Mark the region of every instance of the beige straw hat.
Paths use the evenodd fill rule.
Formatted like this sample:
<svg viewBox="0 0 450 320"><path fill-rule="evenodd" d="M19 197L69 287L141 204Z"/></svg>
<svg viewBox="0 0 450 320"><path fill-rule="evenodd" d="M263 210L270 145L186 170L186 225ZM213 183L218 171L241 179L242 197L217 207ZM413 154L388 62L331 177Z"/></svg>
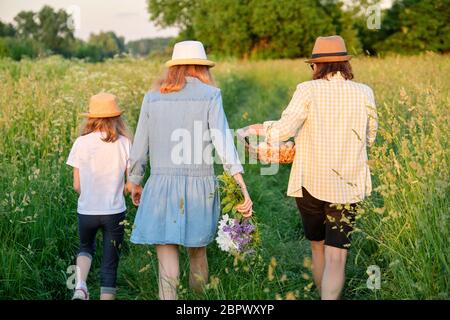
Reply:
<svg viewBox="0 0 450 320"><path fill-rule="evenodd" d="M311 63L336 62L346 61L350 60L353 56L348 55L345 43L343 38L339 36L335 35L334 36L322 37L317 37L312 53L311 58L304 62Z"/></svg>
<svg viewBox="0 0 450 320"><path fill-rule="evenodd" d="M172 59L166 62L166 66L169 67L179 65L203 65L213 67L215 63L207 59L204 47L202 43L198 41L183 41L175 44L172 55Z"/></svg>
<svg viewBox="0 0 450 320"><path fill-rule="evenodd" d="M100 93L95 95L90 98L89 105L89 112L80 114L82 116L92 118L106 118L119 116L122 112L119 107L117 102L117 98L115 95L108 93Z"/></svg>

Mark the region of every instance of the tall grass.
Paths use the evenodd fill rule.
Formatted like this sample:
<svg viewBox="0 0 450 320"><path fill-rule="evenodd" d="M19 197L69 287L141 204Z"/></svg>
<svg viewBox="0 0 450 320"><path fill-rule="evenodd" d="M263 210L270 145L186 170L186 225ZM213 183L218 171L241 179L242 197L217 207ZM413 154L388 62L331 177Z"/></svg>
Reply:
<svg viewBox="0 0 450 320"><path fill-rule="evenodd" d="M77 247L76 204L77 196L71 189L71 170L64 162L79 128L78 113L85 110L89 96L103 90L117 94L130 126L135 127L142 98L160 72L162 66L155 61L139 60L113 60L100 64L85 64L52 57L44 60L15 62L0 59L0 299L67 299L71 293L66 287L67 267L73 263ZM344 297L348 299L448 299L449 291L449 173L448 128L450 58L431 54L414 57L393 57L382 59L358 59L353 62L357 81L369 84L375 91L381 128L376 143L369 153L375 189L372 196L364 204L364 212L358 217L358 227L350 253ZM228 257L213 244L208 249L211 279L206 295L196 295L187 288L188 262L183 249L180 297L188 299L312 299L317 298L311 279L308 242L304 238L294 201L286 196L289 167L284 165L276 176L260 176L258 165L247 165L245 178L254 201L262 236L262 245L254 261L240 262ZM297 83L309 79L309 71L303 61L285 61L259 62L223 62L213 71L223 94L225 107L231 126L235 128L278 117L289 101ZM119 299L157 299L157 262L154 248L133 245L126 240L119 270ZM381 290L371 291L366 286L368 265L378 265L381 269ZM99 293L98 267L94 269L88 283L94 296ZM128 201L128 221L132 223L136 210ZM100 252L93 264L99 265Z"/></svg>

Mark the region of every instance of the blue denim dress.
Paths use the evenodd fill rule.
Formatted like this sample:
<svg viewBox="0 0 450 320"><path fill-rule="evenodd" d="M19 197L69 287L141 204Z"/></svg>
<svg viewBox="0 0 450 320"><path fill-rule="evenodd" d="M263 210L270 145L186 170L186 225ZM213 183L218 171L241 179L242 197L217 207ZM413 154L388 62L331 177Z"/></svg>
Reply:
<svg viewBox="0 0 450 320"><path fill-rule="evenodd" d="M144 97L130 157L130 166L129 181L138 184L142 183L148 159L150 163L150 176L145 185L135 220L130 242L138 244L176 244L188 247L202 247L210 243L214 238L220 213L220 201L213 166L213 150L223 164L225 170L232 175L243 171L223 109L220 89L206 84L196 78L186 77L186 85L181 91L165 94L150 92Z"/></svg>

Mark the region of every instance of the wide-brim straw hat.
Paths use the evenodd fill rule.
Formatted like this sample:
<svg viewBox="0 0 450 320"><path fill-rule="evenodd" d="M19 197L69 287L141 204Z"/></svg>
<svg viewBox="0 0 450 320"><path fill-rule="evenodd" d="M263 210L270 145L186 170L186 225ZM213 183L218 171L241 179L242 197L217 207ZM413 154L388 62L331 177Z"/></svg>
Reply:
<svg viewBox="0 0 450 320"><path fill-rule="evenodd" d="M91 118L107 118L119 116L123 113L122 112L119 107L116 96L112 94L108 93L100 93L95 95L90 98L89 105L89 113L81 113L80 116Z"/></svg>
<svg viewBox="0 0 450 320"><path fill-rule="evenodd" d="M339 36L335 35L334 36L322 37L317 37L312 53L311 58L304 62L311 63L339 62L345 61L349 61L352 57L351 55L348 55L345 43L343 38Z"/></svg>
<svg viewBox="0 0 450 320"><path fill-rule="evenodd" d="M172 55L172 59L166 62L166 66L169 67L179 65L202 65L210 67L216 66L214 62L207 59L206 53L204 47L202 43L198 41L183 41L175 44Z"/></svg>

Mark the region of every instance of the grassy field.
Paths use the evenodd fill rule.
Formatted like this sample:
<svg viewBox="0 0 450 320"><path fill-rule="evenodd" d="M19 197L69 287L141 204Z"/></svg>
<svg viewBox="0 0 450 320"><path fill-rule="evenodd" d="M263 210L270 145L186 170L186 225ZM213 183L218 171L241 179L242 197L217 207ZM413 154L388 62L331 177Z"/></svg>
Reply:
<svg viewBox="0 0 450 320"><path fill-rule="evenodd" d="M77 248L76 195L71 188L71 169L64 164L70 148L77 135L79 122L78 113L85 110L89 96L103 90L117 94L131 128L135 128L143 95L161 71L161 63L145 60L114 60L99 64L87 64L53 57L44 60L15 62L0 59L0 299L68 299L72 292L66 288L67 268L73 263ZM429 54L415 57L365 58L352 60L357 80L369 85L375 90L380 126L376 144L370 151L370 164L374 178L374 193L364 204L364 213L360 215L348 264L344 299L448 299L450 262L449 245L449 152L450 57ZM180 299L314 299L318 297L311 280L308 243L304 238L294 201L286 196L289 167L285 165L276 176L259 176L259 166L247 164L245 177L254 202L261 229L262 245L255 260L247 263L236 262L211 243L209 251L211 282L204 296L195 295L187 289L188 267L185 251L182 249L182 271ZM224 62L212 71L222 91L230 125L235 128L278 117L289 101L297 83L310 79L309 67L299 61ZM118 298L123 299L157 299L157 263L154 248L130 244L127 236L119 271ZM381 267L381 289L373 291L366 288L367 269L371 264ZM88 281L92 296L97 296L99 286L98 267ZM132 224L136 210L128 200L128 221ZM100 258L98 254L94 264L98 266Z"/></svg>

